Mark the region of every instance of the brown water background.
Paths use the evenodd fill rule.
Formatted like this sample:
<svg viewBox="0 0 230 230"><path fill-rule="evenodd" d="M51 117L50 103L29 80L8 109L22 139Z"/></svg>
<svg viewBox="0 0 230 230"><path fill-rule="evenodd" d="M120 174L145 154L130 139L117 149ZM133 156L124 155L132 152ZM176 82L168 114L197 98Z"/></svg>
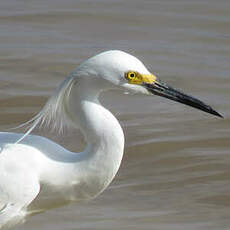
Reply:
<svg viewBox="0 0 230 230"><path fill-rule="evenodd" d="M107 0L82 1L66 0L0 0L0 127L2 131L26 121L42 108L46 100L55 88L76 66L89 57L104 50L119 49L126 51L140 58L152 72L156 73L163 80L180 89L205 101L225 116L225 119L220 119L191 108L157 97L122 95L117 92L111 92L101 98L104 104L117 116L123 127L126 138L125 156L119 173L109 188L96 199L86 204L65 206L30 218L26 224L17 228L19 230L40 230L44 229L69 230L132 230L230 230L230 71L230 0L224 0L155 0L131 1ZM77 151L83 148L83 140L78 131L71 130L61 137L43 130L36 132L53 139L68 148Z"/></svg>

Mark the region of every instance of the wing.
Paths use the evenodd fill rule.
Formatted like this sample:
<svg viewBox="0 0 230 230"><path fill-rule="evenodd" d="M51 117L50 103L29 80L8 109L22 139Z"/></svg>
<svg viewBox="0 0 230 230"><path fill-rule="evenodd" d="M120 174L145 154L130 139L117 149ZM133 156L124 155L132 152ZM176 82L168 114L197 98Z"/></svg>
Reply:
<svg viewBox="0 0 230 230"><path fill-rule="evenodd" d="M31 172L31 169L21 162L18 161L17 153L12 154L11 149L4 150L0 154L0 229L8 229L20 222L23 222L24 218L26 215L26 209L28 205L32 202L39 193L40 187L38 179L35 173Z"/></svg>

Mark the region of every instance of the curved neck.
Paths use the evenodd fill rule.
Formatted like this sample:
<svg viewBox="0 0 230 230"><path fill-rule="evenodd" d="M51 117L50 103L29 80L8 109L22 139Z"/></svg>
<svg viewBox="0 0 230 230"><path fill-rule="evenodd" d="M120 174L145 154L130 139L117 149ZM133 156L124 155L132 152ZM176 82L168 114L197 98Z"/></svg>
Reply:
<svg viewBox="0 0 230 230"><path fill-rule="evenodd" d="M80 84L77 83L71 90L69 101L69 107L68 109L71 115L71 120L73 121L73 125L79 128L83 134L87 143L87 149L91 149L86 152L91 152L90 154L110 155L111 157L115 155L118 156L120 162L123 153L124 145L124 135L119 123L112 113L102 106L99 101L98 98L101 91L99 88L95 87L95 84L87 84L87 87L84 87L84 83ZM90 85L94 85L91 89Z"/></svg>

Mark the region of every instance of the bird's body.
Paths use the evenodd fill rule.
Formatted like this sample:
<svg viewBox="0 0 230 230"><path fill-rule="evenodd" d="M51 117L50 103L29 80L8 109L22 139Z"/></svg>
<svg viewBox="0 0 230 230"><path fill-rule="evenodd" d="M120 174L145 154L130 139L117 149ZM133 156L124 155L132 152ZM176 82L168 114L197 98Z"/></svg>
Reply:
<svg viewBox="0 0 230 230"><path fill-rule="evenodd" d="M217 116L221 116L209 106L194 98L186 95L158 81L156 77L150 73L138 59L121 51L107 51L88 60L78 67L56 90L40 113L33 120L32 128L25 134L0 133L0 229L7 229L24 220L25 216L50 209L74 201L78 202L94 198L108 186L118 171L122 159L124 147L124 137L122 129L116 118L105 108L101 105L98 99L99 95L102 91L121 88L136 93L151 95L156 94L200 109ZM46 122L58 131L65 125L79 128L85 137L86 147L84 151L79 153L73 153L46 138L29 134L37 124Z"/></svg>
<svg viewBox="0 0 230 230"><path fill-rule="evenodd" d="M78 202L91 199L98 195L107 187L114 177L120 165L122 159L124 144L124 137L123 132L118 122L115 117L95 100L94 103L82 100L77 107L79 115L82 113L82 118L77 121L78 127L87 124L84 128L84 134L87 139L88 144L84 152L76 153L71 152L59 145L46 138L33 135L29 135L19 143L14 144L23 134L5 133L0 133L1 147L2 151L0 155L0 200L2 208L0 212L0 222L7 223L9 218L10 224L23 219L25 215L41 212L74 201ZM35 199L39 193L38 200ZM97 119L96 124L93 119ZM11 208L7 207L15 207L15 209ZM10 183L13 187L9 186Z"/></svg>

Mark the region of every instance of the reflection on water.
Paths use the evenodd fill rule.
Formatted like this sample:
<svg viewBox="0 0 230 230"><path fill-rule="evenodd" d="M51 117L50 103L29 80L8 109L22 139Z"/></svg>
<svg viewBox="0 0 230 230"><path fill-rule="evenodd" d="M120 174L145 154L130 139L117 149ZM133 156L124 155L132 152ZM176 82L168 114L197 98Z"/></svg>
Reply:
<svg viewBox="0 0 230 230"><path fill-rule="evenodd" d="M215 108L225 116L223 120L161 98L132 95L121 95L117 92L111 92L100 98L103 102L119 119L124 129L126 137L126 150L121 169L111 186L97 199L86 204L62 207L33 217L23 226L16 228L25 230L58 229L111 229L123 229L190 230L211 229L220 230L229 229L230 221L230 160L229 147L230 75L230 52L229 1L223 0L217 2L204 0L200 1L173 0L153 1L75 1L71 0L25 1L12 0L0 2L0 54L0 126L1 130L17 125L27 120L40 109L54 89L76 65L96 53L110 49L122 49L139 57L154 72L172 85L200 98ZM83 148L83 141L78 131L71 130L63 137L53 137L53 133L47 135L68 148L77 151ZM36 131L43 135L46 131Z"/></svg>

